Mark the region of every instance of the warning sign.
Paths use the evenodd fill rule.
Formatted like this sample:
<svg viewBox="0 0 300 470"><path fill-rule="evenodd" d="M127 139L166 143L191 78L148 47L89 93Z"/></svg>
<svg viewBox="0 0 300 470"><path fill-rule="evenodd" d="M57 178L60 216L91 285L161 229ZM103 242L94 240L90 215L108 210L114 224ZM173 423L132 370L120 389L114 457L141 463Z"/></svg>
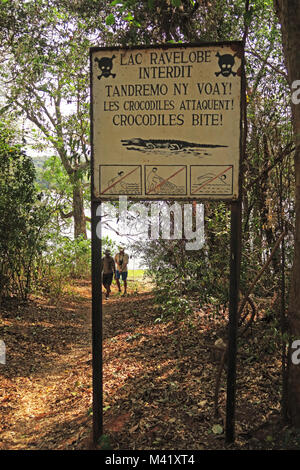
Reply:
<svg viewBox="0 0 300 470"><path fill-rule="evenodd" d="M205 198L235 200L239 195L240 135L243 51L240 41L209 44L173 45L145 48L91 48L92 157L93 199L107 199L120 194L139 199L201 199Z"/></svg>

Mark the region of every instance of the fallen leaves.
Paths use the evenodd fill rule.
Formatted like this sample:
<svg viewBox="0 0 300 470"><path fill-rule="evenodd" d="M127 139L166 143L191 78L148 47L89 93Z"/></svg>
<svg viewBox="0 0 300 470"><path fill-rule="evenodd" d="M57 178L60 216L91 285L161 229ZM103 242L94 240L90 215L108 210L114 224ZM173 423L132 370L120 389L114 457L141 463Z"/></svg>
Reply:
<svg viewBox="0 0 300 470"><path fill-rule="evenodd" d="M5 311L0 313L10 319L11 325L9 337L4 333L4 339L8 350L6 366L0 369L1 378L0 401L0 421L5 423L1 430L2 449L58 449L76 445L77 440L67 440L68 433L76 434L76 426L80 431L81 440L90 432L86 419L92 422L87 412L91 402L91 368L86 362L86 358L90 356L90 325L87 321L90 307L90 297L87 297L86 304L76 305L70 310L70 302L68 298L59 307L51 308L45 299L34 299L30 302L23 304L21 309L18 309L18 317L14 318L14 303L7 305ZM4 402L7 407L1 406L1 398ZM74 311L78 312L74 319ZM69 423L75 427L71 429ZM82 417L85 421L83 426Z"/></svg>
<svg viewBox="0 0 300 470"><path fill-rule="evenodd" d="M209 309L196 308L188 323L156 322L157 314L151 291L124 298L114 296L104 305L103 334L104 431L114 449L221 449L226 447L224 440L224 414L226 399L226 374L222 375L219 401L222 418L216 423L213 416L216 364L211 361L210 347L225 330L227 317L213 319L208 315ZM18 309L18 316L14 319L14 310L5 307L2 320L4 339L8 346L8 364L2 371L0 398L2 449L88 449L92 423L90 283L82 280L73 287L84 296L80 302L67 299L59 305L50 305L46 299L36 299ZM280 400L280 357L264 353L259 350L264 331L259 323L253 325L255 341L248 340L244 354L238 357L237 429L238 435L235 449L248 449L256 440L249 442L247 437L251 429L263 421L271 409L278 413ZM267 430L255 446L275 446L273 428Z"/></svg>
<svg viewBox="0 0 300 470"><path fill-rule="evenodd" d="M113 432L118 432L122 431L127 424L129 420L130 416L130 412L126 412L128 413L125 413L115 417L108 421L106 426L108 431Z"/></svg>

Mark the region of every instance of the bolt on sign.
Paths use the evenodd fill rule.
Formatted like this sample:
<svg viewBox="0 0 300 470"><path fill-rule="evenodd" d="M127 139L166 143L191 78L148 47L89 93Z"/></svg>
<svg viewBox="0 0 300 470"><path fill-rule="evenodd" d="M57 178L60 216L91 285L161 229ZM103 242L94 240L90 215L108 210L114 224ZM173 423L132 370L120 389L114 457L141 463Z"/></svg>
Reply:
<svg viewBox="0 0 300 470"><path fill-rule="evenodd" d="M91 48L92 154L93 200L113 199L122 194L134 199L210 199L235 200L239 198L239 176L241 137L241 116L243 49L239 41L225 43L157 46L145 48Z"/></svg>

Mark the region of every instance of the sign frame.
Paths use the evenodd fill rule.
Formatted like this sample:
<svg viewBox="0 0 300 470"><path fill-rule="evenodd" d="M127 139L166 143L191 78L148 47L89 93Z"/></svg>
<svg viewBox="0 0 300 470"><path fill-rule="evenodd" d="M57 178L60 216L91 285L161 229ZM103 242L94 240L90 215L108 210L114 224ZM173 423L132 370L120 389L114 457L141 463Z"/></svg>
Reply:
<svg viewBox="0 0 300 470"><path fill-rule="evenodd" d="M240 96L239 105L239 120L240 124L239 133L239 154L237 160L238 169L235 173L237 176L237 194L232 194L232 197L227 197L223 194L211 197L207 194L200 195L196 194L185 195L184 197L160 194L159 197L153 198L153 200L183 201L190 202L195 200L208 201L210 200L227 202L239 200L241 192L240 175L241 171L242 139L242 120L243 98L245 91L245 82L243 78L244 72L244 49L243 42L239 40L233 41L200 42L177 44L155 44L148 46L139 45L119 47L115 46L93 47L90 48L90 85L91 107L91 175L92 181L91 189L92 199L100 201L109 200L117 197L122 194L112 194L111 198L97 193L95 189L95 180L97 177L95 170L95 135L96 133L94 120L95 114L93 109L94 105L95 85L93 77L94 66L93 59L95 54L99 52L103 52L114 55L114 52L123 51L129 54L135 51L153 51L156 49L163 51L178 49L185 50L191 48L207 48L211 47L222 48L231 48L233 52L235 51L241 61L238 71L240 78L240 88L239 92ZM150 201L152 198L141 195L128 194L132 200L142 201L146 200ZM107 157L103 163L107 165ZM208 161L207 166L212 165ZM144 173L144 165L141 172ZM188 167L188 172L190 175L190 168ZM227 166L231 166L230 161ZM201 159L199 163L201 166Z"/></svg>
<svg viewBox="0 0 300 470"><path fill-rule="evenodd" d="M227 443L234 442L235 436L236 367L238 312L240 272L241 246L242 231L241 226L242 209L241 205L242 189L242 166L245 154L247 128L246 123L246 92L244 45L243 41L235 41L200 42L177 44L155 44L148 46L114 47L90 47L90 96L91 150L91 209L92 255L92 347L93 387L93 441L95 445L99 444L99 440L103 434L103 361L102 357L103 339L102 319L103 315L102 309L101 262L102 253L101 232L101 202L108 199L95 194L94 185L95 172L94 163L94 137L95 133L94 124L93 99L93 65L92 61L94 53L98 51L112 52L120 49L128 51L138 50L169 49L175 48L204 47L214 46L218 47L231 46L239 50L241 62L240 109L239 153L238 162L239 167L238 176L238 196L230 199L223 196L211 198L200 195L186 196L181 198L161 195L157 198L144 198L128 194L132 200L161 200L190 202L195 201L223 201L230 204L231 214L230 245L230 277L229 300L228 347L227 388L225 437ZM109 200L116 200L118 196L112 194Z"/></svg>

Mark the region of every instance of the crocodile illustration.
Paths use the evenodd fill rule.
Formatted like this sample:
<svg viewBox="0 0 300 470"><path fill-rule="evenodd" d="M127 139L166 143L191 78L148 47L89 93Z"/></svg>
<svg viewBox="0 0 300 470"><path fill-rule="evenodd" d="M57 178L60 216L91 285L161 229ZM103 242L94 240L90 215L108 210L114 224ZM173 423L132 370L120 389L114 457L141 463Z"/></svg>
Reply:
<svg viewBox="0 0 300 470"><path fill-rule="evenodd" d="M127 149L143 151L160 150L168 150L172 152L186 152L190 153L202 151L209 149L219 148L228 146L223 145L211 144L201 144L179 140L173 140L153 139L147 140L139 138L132 138L134 139L121 140L122 144L127 147Z"/></svg>

